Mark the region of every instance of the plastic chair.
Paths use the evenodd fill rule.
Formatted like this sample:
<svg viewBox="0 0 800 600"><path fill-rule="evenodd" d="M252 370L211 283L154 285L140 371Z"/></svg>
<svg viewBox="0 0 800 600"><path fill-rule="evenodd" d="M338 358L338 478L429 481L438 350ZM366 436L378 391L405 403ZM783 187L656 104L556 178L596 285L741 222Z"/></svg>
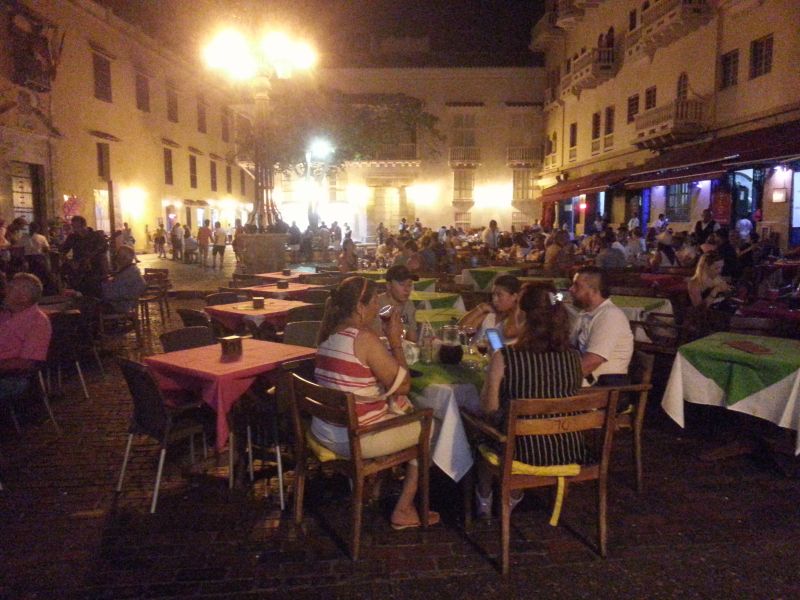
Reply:
<svg viewBox="0 0 800 600"><path fill-rule="evenodd" d="M286 321L287 323L297 321L320 321L323 319L325 308L325 304L312 304L305 306L299 306L291 309L287 312Z"/></svg>
<svg viewBox="0 0 800 600"><path fill-rule="evenodd" d="M13 375L27 377L28 381L26 389L32 393L38 385L39 390L44 405L58 435L61 435L62 431L55 418L49 400L47 388L42 371L45 363L37 363L35 367L31 370L14 373L6 373L6 375ZM21 433L21 428L12 402L5 402L13 424L17 433Z"/></svg>
<svg viewBox="0 0 800 600"><path fill-rule="evenodd" d="M221 292L209 294L205 297L206 305L210 306L235 303L246 299L247 298L239 295L239 294L232 292Z"/></svg>
<svg viewBox="0 0 800 600"><path fill-rule="evenodd" d="M73 363L77 373L86 399L90 398L79 360L78 350L83 343L83 337L80 333L81 317L79 311L67 311L51 315L50 320L52 331L47 360L48 382L51 369L56 369L59 391L62 391L62 366L69 363ZM91 346L98 364L100 364L99 357L93 344Z"/></svg>
<svg viewBox="0 0 800 600"><path fill-rule="evenodd" d="M211 345L214 345L217 341L209 327L205 326L191 326L163 333L159 337L162 347L165 352L170 352Z"/></svg>
<svg viewBox="0 0 800 600"><path fill-rule="evenodd" d="M417 458L419 466L419 484L421 495L420 513L423 527L428 526L430 437L432 411L428 409L365 426L358 426L354 395L322 387L292 373L289 389L295 440L296 473L295 478L295 524L302 523L305 481L307 473L306 460L312 455L335 470L349 477L352 484L352 511L353 519L350 550L353 561L359 557L363 502L364 478ZM361 452L361 437L382 431L387 431L415 422L420 422L420 435L417 444L392 454L370 459L363 458ZM347 427L351 454L349 459L337 455L321 445L306 429L307 420L315 416L332 424Z"/></svg>
<svg viewBox="0 0 800 600"><path fill-rule="evenodd" d="M322 322L320 321L294 321L286 324L283 336L283 343L287 344L314 348L317 347L317 338Z"/></svg>
<svg viewBox="0 0 800 600"><path fill-rule="evenodd" d="M185 327L202 326L209 328L211 328L211 321L209 317L205 312L192 309L179 308L176 311Z"/></svg>
<svg viewBox="0 0 800 600"><path fill-rule="evenodd" d="M193 405L177 408L168 408L152 375L145 365L128 359L118 358L117 360L133 399L133 410L125 452L116 491L121 492L134 435L144 435L160 442L160 454L150 512L154 513L156 509L161 478L168 445L174 442L189 438L192 463L194 461L194 435L202 435L205 457L206 451L204 425L213 414L204 406Z"/></svg>
<svg viewBox="0 0 800 600"><path fill-rule="evenodd" d="M478 459L484 462L494 478L500 483L501 539L502 554L501 563L502 573L507 576L509 569L510 524L510 499L512 491L547 486L557 486L556 500L550 524L557 525L561 507L568 483L590 480L598 480L598 534L600 555L606 557L607 478L612 446L617 399L618 395L606 388L584 394L563 398L518 399L510 402L505 434L466 412L462 412L463 423L473 432L490 438L501 451L497 454L487 445L481 445ZM537 435L588 430L599 430L601 441L596 453L599 461L581 465L577 464L537 467L513 460L517 435ZM475 478L470 475L465 486L464 503L466 527L471 528L472 515L470 482Z"/></svg>
<svg viewBox="0 0 800 600"><path fill-rule="evenodd" d="M330 289L310 289L303 292L301 296L302 301L313 304L324 304L330 296Z"/></svg>

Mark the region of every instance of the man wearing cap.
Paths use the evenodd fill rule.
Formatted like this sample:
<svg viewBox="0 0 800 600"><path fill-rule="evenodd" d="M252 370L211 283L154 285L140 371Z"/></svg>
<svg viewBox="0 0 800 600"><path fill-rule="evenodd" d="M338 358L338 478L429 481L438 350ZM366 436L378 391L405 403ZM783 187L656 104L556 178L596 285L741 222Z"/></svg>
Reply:
<svg viewBox="0 0 800 600"><path fill-rule="evenodd" d="M410 298L413 287L413 282L418 280L418 276L410 272L406 265L395 265L388 269L386 275L386 292L379 294L378 299L379 306L391 305L401 313L401 319L405 324L406 332L405 339L413 342L417 342L416 309ZM383 329L379 316L373 324L373 329L381 336Z"/></svg>

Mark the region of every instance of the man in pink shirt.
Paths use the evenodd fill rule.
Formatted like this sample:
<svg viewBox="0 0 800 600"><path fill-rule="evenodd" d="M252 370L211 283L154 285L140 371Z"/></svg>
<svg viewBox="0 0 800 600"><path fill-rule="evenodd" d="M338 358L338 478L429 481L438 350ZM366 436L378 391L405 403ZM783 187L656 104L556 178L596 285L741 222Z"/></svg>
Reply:
<svg viewBox="0 0 800 600"><path fill-rule="evenodd" d="M18 273L8 284L4 306L0 314L0 402L15 398L25 390L29 380L29 373L37 364L46 360L52 331L49 319L37 306L42 293L42 284L36 276L26 273Z"/></svg>
<svg viewBox="0 0 800 600"><path fill-rule="evenodd" d="M203 225L198 230L197 240L199 249L200 261L203 268L207 268L207 262L209 247L212 235L212 232L210 226L210 220L206 219Z"/></svg>

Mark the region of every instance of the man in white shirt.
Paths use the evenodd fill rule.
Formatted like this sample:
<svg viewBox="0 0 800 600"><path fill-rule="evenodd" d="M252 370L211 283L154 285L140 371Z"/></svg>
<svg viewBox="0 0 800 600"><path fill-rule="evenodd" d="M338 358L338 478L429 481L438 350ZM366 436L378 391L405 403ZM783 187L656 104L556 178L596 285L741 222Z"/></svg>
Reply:
<svg viewBox="0 0 800 600"><path fill-rule="evenodd" d="M633 337L628 320L624 312L612 303L609 297L609 287L604 272L596 267L584 267L575 274L570 290L575 306L580 309L573 326L571 336L571 343L580 351L582 370L586 383L602 385L624 385L629 383L628 368L633 351Z"/></svg>
<svg viewBox="0 0 800 600"><path fill-rule="evenodd" d="M216 268L216 264L217 256L219 256L220 265L220 269L223 269L224 256L227 240L227 233L222 228L220 222L215 222L215 228L212 235L212 269Z"/></svg>
<svg viewBox="0 0 800 600"><path fill-rule="evenodd" d="M497 221L493 219L490 221L489 226L482 234L482 241L491 250L496 250L498 247L500 236L500 230L499 232Z"/></svg>
<svg viewBox="0 0 800 600"><path fill-rule="evenodd" d="M631 217L627 224L628 231L632 231L635 228L640 227L640 221L638 215L638 209L633 209Z"/></svg>

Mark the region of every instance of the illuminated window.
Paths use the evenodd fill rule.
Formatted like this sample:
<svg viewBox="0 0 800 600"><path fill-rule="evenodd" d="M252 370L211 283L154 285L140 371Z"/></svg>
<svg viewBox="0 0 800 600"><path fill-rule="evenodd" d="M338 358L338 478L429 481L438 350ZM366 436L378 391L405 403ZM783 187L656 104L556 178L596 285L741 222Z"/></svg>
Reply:
<svg viewBox="0 0 800 600"><path fill-rule="evenodd" d="M112 102L112 90L111 67L111 61L107 58L97 53L93 53L94 94L95 98L108 102Z"/></svg>

